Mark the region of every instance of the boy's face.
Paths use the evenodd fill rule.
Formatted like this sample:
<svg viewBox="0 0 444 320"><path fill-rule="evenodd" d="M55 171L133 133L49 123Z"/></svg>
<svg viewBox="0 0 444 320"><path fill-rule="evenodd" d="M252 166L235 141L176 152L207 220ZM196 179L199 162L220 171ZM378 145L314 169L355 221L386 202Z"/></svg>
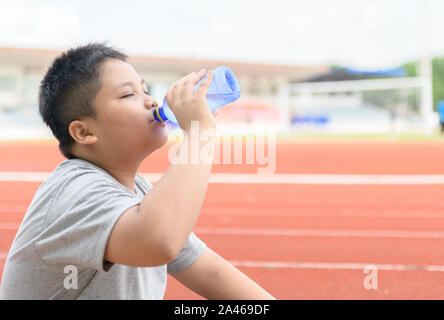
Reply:
<svg viewBox="0 0 444 320"><path fill-rule="evenodd" d="M101 78L102 86L94 100L97 116L96 120L97 146L101 153L108 156L113 152L117 157L124 156L131 158L145 157L152 152L166 143L168 136L165 126L154 120L152 110L158 105L157 101L147 94L147 89L141 78L129 63L116 59L107 59L102 66Z"/></svg>

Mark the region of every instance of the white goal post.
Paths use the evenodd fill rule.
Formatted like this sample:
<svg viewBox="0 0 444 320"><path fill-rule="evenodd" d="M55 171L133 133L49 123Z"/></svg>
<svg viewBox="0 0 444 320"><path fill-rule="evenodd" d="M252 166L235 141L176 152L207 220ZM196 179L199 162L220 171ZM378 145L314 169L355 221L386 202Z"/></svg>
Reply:
<svg viewBox="0 0 444 320"><path fill-rule="evenodd" d="M294 83L289 85L289 91L290 95L300 95L309 96L313 94L326 93L337 93L354 92L375 91L387 90L406 89L420 89L419 112L421 117L423 130L427 134L431 134L433 129L434 124L433 119L434 115L433 108L433 101L430 77L423 77L409 77L382 79L350 80L317 82L310 82Z"/></svg>

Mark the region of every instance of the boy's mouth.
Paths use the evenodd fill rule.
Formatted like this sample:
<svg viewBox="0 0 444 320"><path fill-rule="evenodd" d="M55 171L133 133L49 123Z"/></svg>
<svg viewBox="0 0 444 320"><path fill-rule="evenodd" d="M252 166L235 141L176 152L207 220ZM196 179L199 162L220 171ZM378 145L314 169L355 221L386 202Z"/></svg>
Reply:
<svg viewBox="0 0 444 320"><path fill-rule="evenodd" d="M164 122L152 121L156 124L153 124L161 127L165 127L166 125Z"/></svg>
<svg viewBox="0 0 444 320"><path fill-rule="evenodd" d="M151 125L160 126L160 127L164 127L167 125L163 122L159 122L157 121L153 118L151 119L147 122Z"/></svg>

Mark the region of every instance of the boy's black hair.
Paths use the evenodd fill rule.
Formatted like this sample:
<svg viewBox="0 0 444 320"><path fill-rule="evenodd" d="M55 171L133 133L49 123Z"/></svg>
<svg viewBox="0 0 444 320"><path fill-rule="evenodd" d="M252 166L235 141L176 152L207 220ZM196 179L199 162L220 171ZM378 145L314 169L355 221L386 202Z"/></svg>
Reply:
<svg viewBox="0 0 444 320"><path fill-rule="evenodd" d="M91 43L86 45L71 49L56 58L41 82L39 92L39 111L43 120L50 129L59 142L59 148L62 154L68 159L75 158L71 151L72 146L75 142L69 132L69 126L72 121L79 120L83 117L87 117L96 118L96 112L93 104L94 98L102 86L100 74L102 65L106 59L111 58L127 61L128 56L108 46L104 43Z"/></svg>

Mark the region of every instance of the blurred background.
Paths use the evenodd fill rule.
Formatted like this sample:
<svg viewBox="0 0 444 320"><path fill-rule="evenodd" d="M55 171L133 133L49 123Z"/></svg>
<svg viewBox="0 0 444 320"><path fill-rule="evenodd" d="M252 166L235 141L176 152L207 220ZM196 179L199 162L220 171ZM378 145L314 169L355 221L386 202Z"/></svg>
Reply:
<svg viewBox="0 0 444 320"><path fill-rule="evenodd" d="M37 188L64 158L57 148L57 143L38 115L38 91L40 82L54 58L67 49L93 42L105 42L130 56L130 62L145 80L152 95L160 102L171 84L192 71L226 65L234 71L240 81L241 95L237 101L218 110L218 130L224 141L236 141L222 150L224 162L214 163L206 197L194 231L205 243L280 299L443 299L444 273L444 153L441 114L444 119L444 48L442 16L444 5L442 0L339 0L209 1L199 0L177 1L140 0L116 1L0 0L0 275L12 242ZM138 171L154 184L169 165L167 148L161 148L144 160ZM235 143L256 133L256 163L236 163ZM202 299L170 276L165 299ZM380 277L378 290L365 288L363 270L369 265L377 266ZM259 169L272 163L274 175L258 176ZM271 130L278 138L265 141L258 132ZM247 140L242 146L242 160L247 158ZM177 136L170 124L170 146ZM259 161L259 156L266 153L268 161Z"/></svg>
<svg viewBox="0 0 444 320"><path fill-rule="evenodd" d="M47 1L1 0L0 5L0 139L52 139L52 134L43 124L38 114L37 99L39 83L54 58L66 49L95 41L104 41L130 55L130 61L147 83L152 95L160 102L170 84L190 72L205 67L209 69L222 65L228 65L238 76L242 90L240 100L220 109L219 129L223 134L242 133L272 128L280 135L292 137L315 135L416 135L431 137L438 135L440 130L440 101L444 99L444 45L440 13L444 11L444 2L437 0L398 0L272 1L239 1L229 0L216 3L201 0L181 1L84 1Z"/></svg>

